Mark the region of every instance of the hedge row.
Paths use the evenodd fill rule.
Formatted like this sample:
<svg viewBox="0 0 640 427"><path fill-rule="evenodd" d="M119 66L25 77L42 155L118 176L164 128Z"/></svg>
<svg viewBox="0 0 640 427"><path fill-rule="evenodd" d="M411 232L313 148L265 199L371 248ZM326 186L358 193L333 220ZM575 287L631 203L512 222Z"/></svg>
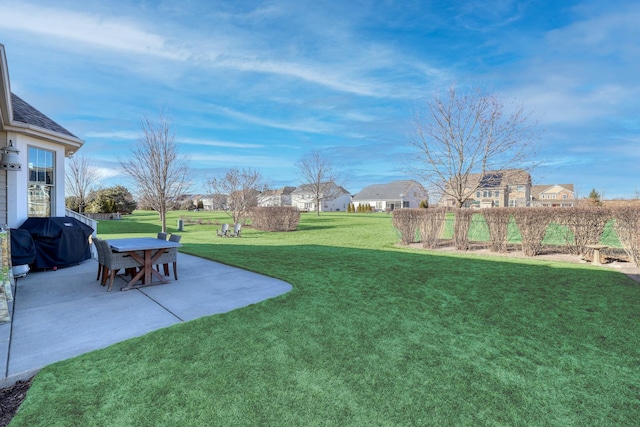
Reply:
<svg viewBox="0 0 640 427"><path fill-rule="evenodd" d="M543 240L549 231L551 223L562 227L553 228L562 232L560 239L569 252L584 256L588 250L587 245L599 243L609 222L613 221L613 228L622 246L633 262L640 267L640 207L636 206L611 207L594 207L546 208L489 208L480 210L435 208L425 209L404 209L393 211L393 224L400 234L402 244L408 244L420 241L426 249L436 247L443 236L447 219L453 217L453 225L450 239L457 250L467 250L471 247L469 233L474 216L479 215L483 217L483 226L486 230L489 249L496 252L505 252L514 223L520 236L523 253L528 256L535 256L541 252Z"/></svg>
<svg viewBox="0 0 640 427"><path fill-rule="evenodd" d="M297 229L300 219L300 212L296 207L288 206L276 206L272 207L255 207L251 209L249 215L252 221L253 228L260 230L274 232L293 231Z"/></svg>

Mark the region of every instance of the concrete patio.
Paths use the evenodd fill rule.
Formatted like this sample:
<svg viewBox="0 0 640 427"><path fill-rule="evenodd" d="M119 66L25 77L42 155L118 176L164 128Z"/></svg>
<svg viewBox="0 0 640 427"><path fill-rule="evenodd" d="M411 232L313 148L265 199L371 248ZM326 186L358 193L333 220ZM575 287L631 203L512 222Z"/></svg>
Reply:
<svg viewBox="0 0 640 427"><path fill-rule="evenodd" d="M123 278L117 278L110 293L96 281L97 263L93 258L75 266L46 271L31 271L26 278L17 280L12 307L12 323L0 324L0 388L30 377L46 365L69 358L162 328L204 316L227 312L283 294L291 290L291 285L282 281L218 263L178 253L178 281L123 292L119 289L127 283Z"/></svg>

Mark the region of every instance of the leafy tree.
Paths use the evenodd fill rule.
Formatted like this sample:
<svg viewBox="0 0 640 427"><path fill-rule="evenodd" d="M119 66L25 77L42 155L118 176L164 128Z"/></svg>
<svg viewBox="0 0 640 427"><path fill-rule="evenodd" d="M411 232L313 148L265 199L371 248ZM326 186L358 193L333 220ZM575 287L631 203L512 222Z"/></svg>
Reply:
<svg viewBox="0 0 640 427"><path fill-rule="evenodd" d="M535 148L534 142L538 135L537 128L529 122L530 113L525 112L522 107L505 108L495 95L488 94L479 89L461 93L453 84L445 97L437 95L427 102L426 111L414 114L413 121L414 132L410 140L413 151L410 167L418 175L431 185L436 191L455 200L457 207L462 207L465 201L471 197L481 185L481 180L470 179L470 175L477 173L484 175L490 171L503 171L517 169L530 169L534 166Z"/></svg>
<svg viewBox="0 0 640 427"><path fill-rule="evenodd" d="M132 147L130 155L126 161L120 160L124 172L133 179L139 198L158 212L162 225L162 231L166 233L166 214L174 205L179 196L185 193L190 185L189 177L190 171L186 158L179 156L175 139L168 119L162 114L156 122L144 117L141 124L141 133L136 144Z"/></svg>
<svg viewBox="0 0 640 427"><path fill-rule="evenodd" d="M86 211L92 213L113 213L117 212L124 213L130 213L137 208L137 204L128 189L120 185L106 188L95 191L90 195L90 202L88 203Z"/></svg>

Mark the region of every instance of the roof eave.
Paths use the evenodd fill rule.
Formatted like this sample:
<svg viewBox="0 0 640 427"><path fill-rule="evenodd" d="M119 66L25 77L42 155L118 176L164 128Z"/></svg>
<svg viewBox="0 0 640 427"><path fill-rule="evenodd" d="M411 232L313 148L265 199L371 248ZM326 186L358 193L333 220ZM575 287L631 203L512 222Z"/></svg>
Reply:
<svg viewBox="0 0 640 427"><path fill-rule="evenodd" d="M78 138L52 131L36 126L19 122L13 122L10 126L5 126L5 131L14 132L35 137L39 139L54 143L59 144L65 147L65 156L71 155L79 150L84 145L84 141Z"/></svg>

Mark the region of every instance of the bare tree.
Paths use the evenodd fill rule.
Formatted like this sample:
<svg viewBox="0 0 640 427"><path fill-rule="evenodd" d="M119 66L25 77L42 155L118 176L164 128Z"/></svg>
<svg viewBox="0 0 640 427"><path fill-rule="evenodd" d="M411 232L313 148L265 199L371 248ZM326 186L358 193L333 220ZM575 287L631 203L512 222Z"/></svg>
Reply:
<svg viewBox="0 0 640 427"><path fill-rule="evenodd" d="M162 231L166 233L166 214L176 199L188 190L190 184L188 180L189 172L189 166L186 158L179 156L174 135L170 127L170 122L162 113L157 121L152 121L145 117L141 123L141 132L137 144L132 147L130 156L128 160L119 160L124 172L132 178L135 184L139 199L143 200L158 212L162 225Z"/></svg>
<svg viewBox="0 0 640 427"><path fill-rule="evenodd" d="M65 189L66 195L75 197L78 205L78 212L83 213L87 204L87 199L92 191L96 189L98 183L99 177L98 169L94 167L91 160L81 155L76 155L69 160L66 164L65 173Z"/></svg>
<svg viewBox="0 0 640 427"><path fill-rule="evenodd" d="M336 197L340 187L338 183L338 174L332 162L319 151L314 150L297 160L296 165L300 178L312 194L315 202L316 214L320 215L321 202L326 199L331 199Z"/></svg>
<svg viewBox="0 0 640 427"><path fill-rule="evenodd" d="M518 168L529 170L535 165L535 141L538 135L536 125L529 123L530 113L524 111L523 107L515 106L513 110L506 111L504 105L493 95L477 89L464 93L459 93L453 84L444 98L436 94L427 104L426 112L414 114L413 121L414 133L410 140L414 156L411 163L411 168L438 193L445 197L451 197L459 208L484 184L482 180L472 179L471 174L483 176L490 171L500 171Z"/></svg>
<svg viewBox="0 0 640 427"><path fill-rule="evenodd" d="M250 209L258 205L258 197L261 192L266 190L267 186L261 173L254 169L248 168L244 169L232 168L226 172L223 177L209 179L206 184L209 195L213 200L214 205L223 206L225 211L232 219L234 223L239 223L248 213Z"/></svg>

